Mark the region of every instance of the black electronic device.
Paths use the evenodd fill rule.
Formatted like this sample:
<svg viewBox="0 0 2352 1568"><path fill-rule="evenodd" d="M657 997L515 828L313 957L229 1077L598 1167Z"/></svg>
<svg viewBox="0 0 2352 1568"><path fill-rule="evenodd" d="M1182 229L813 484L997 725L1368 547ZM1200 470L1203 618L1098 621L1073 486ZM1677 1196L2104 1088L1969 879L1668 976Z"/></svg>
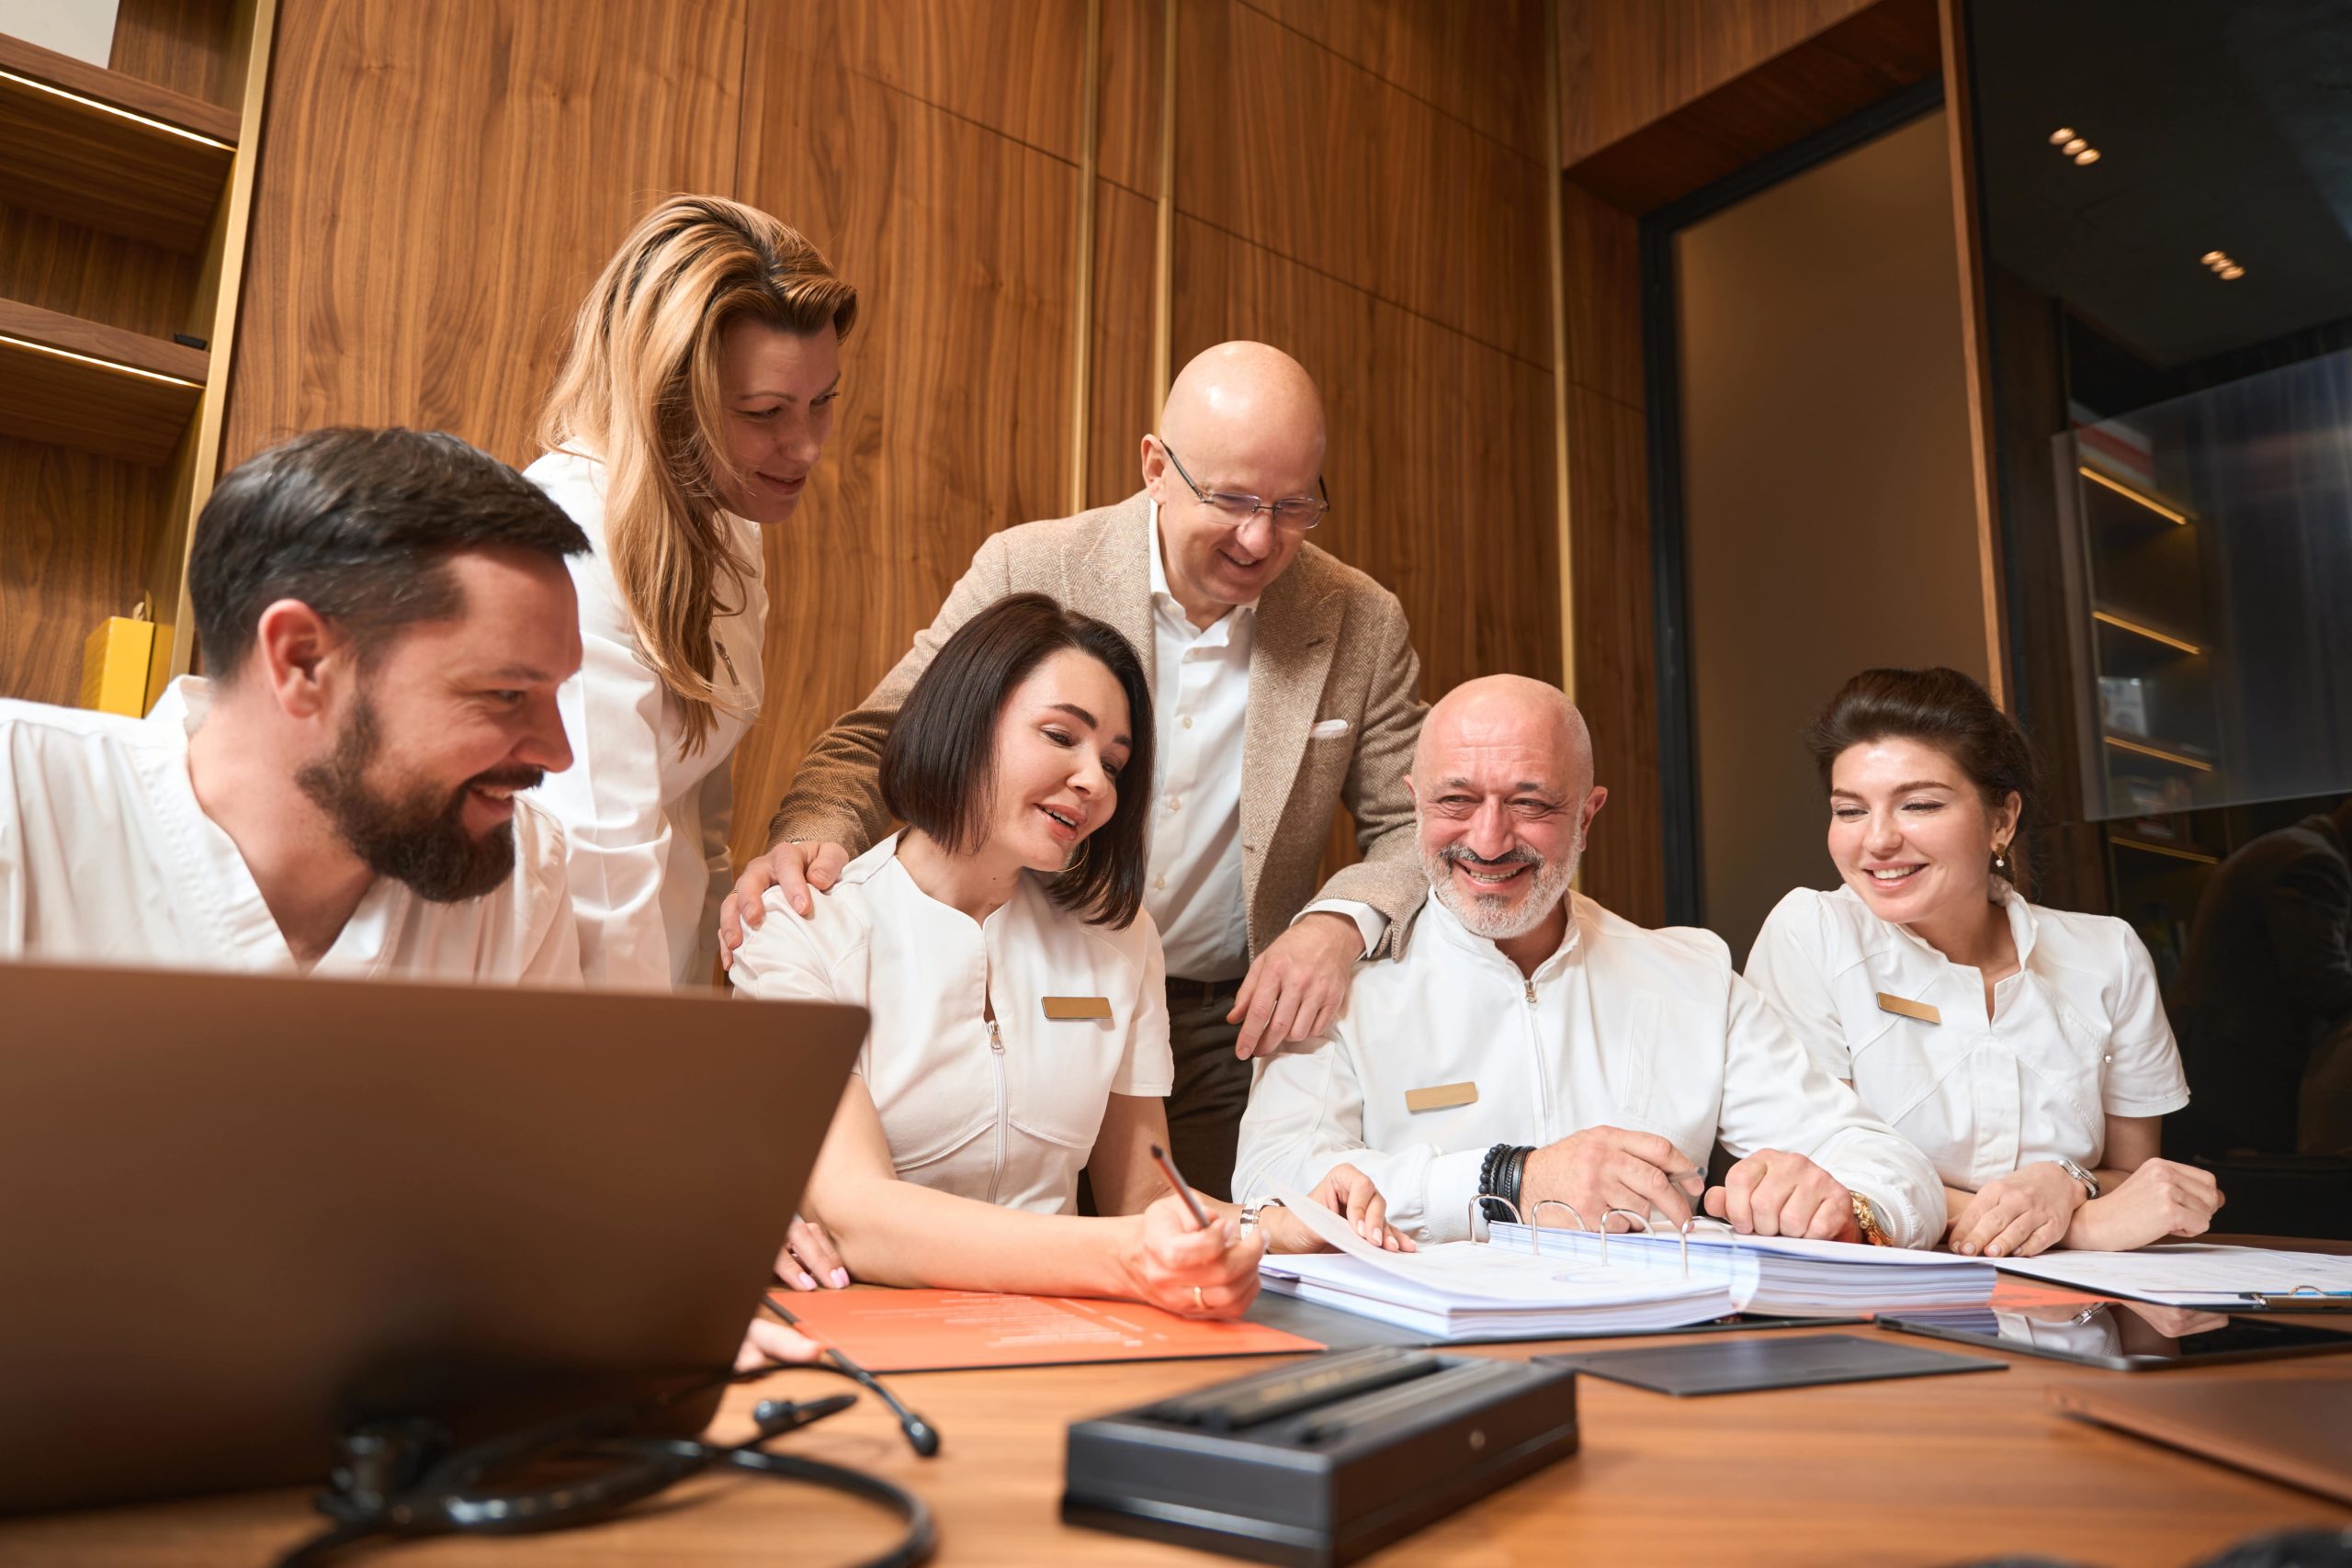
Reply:
<svg viewBox="0 0 2352 1568"><path fill-rule="evenodd" d="M2304 1321L2281 1321L2132 1303L2112 1303L2075 1309L2025 1311L1978 1309L1882 1314L1880 1327L1962 1343L2118 1371L2133 1371L2352 1351L2352 1334Z"/></svg>
<svg viewBox="0 0 2352 1568"><path fill-rule="evenodd" d="M1062 1515L1066 1521L1267 1562L1311 1568L1351 1562L1577 1450L1578 1441L1574 1371L1512 1359L1377 1347L1325 1356L1076 1424L1069 1428Z"/></svg>

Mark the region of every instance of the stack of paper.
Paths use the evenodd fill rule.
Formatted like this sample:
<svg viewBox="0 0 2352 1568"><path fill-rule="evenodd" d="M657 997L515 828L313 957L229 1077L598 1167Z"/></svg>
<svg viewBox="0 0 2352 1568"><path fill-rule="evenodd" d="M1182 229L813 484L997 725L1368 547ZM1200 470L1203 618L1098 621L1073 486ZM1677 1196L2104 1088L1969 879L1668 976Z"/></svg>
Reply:
<svg viewBox="0 0 2352 1568"><path fill-rule="evenodd" d="M1265 1258L1260 1268L1266 1288L1445 1340L1567 1337L1646 1332L1707 1322L1739 1310L1754 1289L1757 1274L1754 1255L1722 1252L1695 1261L1689 1279L1619 1268L1613 1252L1608 1269L1589 1259L1521 1252L1470 1243L1445 1244L1413 1253L1390 1253L1365 1244L1338 1217L1300 1193L1276 1190L1292 1212L1339 1252Z"/></svg>
<svg viewBox="0 0 2352 1568"><path fill-rule="evenodd" d="M1758 1273L1755 1287L1744 1308L1760 1314L1791 1316L1833 1316L1905 1307L1979 1304L1990 1300L1996 1280L1996 1269L1984 1260L1933 1252L1798 1238L1738 1235L1698 1226L1689 1236L1686 1265L1692 1279L1724 1257L1747 1257ZM1683 1277L1686 1262L1685 1242L1676 1235L1631 1233L1608 1236L1604 1251L1611 1273L1671 1280ZM1491 1226L1491 1247L1515 1253L1597 1263L1604 1252L1603 1239L1595 1233L1545 1227L1540 1232L1506 1222Z"/></svg>
<svg viewBox="0 0 2352 1568"><path fill-rule="evenodd" d="M1998 1270L2035 1278L2102 1295L2122 1297L2172 1306L2240 1309L2261 1305L2260 1297L2315 1297L2321 1303L2352 1303L2352 1257L2209 1244L2161 1245L2130 1252L2052 1250L2031 1258L1997 1259L1994 1265Z"/></svg>

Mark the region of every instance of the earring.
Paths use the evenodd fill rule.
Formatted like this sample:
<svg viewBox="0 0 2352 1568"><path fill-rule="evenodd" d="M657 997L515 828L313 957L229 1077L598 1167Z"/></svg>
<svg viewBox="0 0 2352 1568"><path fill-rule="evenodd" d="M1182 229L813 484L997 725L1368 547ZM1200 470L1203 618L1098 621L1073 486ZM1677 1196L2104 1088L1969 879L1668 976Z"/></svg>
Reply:
<svg viewBox="0 0 2352 1568"><path fill-rule="evenodd" d="M2006 841L1993 846L1993 856L1992 866L1995 873L2006 877L2009 874L2010 867L2006 852L2007 846Z"/></svg>

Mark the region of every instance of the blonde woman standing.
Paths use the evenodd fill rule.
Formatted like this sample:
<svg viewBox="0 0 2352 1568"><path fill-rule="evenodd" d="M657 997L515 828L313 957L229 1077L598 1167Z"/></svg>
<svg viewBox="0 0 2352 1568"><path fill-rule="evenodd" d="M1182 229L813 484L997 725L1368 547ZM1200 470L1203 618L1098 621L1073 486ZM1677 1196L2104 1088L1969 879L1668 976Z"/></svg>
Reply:
<svg viewBox="0 0 2352 1568"><path fill-rule="evenodd" d="M838 344L854 323L857 296L805 237L764 212L716 197L676 197L650 212L621 244L583 303L542 428L549 450L526 473L583 527L594 553L573 561L586 660L560 700L576 761L538 792L566 828L584 974L592 985L658 989L711 982L718 901L729 882L730 755L761 707L765 612L762 529L788 523L830 434L840 379Z"/></svg>

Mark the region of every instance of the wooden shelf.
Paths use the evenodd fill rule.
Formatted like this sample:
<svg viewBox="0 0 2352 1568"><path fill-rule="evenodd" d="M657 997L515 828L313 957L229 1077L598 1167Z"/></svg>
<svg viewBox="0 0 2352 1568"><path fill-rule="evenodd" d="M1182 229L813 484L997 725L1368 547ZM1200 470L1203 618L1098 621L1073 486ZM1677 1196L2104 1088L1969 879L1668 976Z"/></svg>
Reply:
<svg viewBox="0 0 2352 1568"><path fill-rule="evenodd" d="M234 158L241 120L228 109L0 34L0 200L57 216L71 221L193 255L202 248L217 213Z"/></svg>
<svg viewBox="0 0 2352 1568"><path fill-rule="evenodd" d="M2181 526L2195 522L2195 513L2165 499L2121 480L2087 463L2078 465L2077 472L2088 484L2092 493L2118 500L2138 510L2131 514L2150 525Z"/></svg>
<svg viewBox="0 0 2352 1568"><path fill-rule="evenodd" d="M2215 769L2213 761L2189 754L2186 748L2168 745L2135 738L2109 733L2102 738L2106 746L2136 761L2153 761L2200 773L2211 773Z"/></svg>
<svg viewBox="0 0 2352 1568"><path fill-rule="evenodd" d="M2154 626L2143 620L2098 606L2092 613L2100 649L2100 673L2144 676L2185 659L2203 656L2210 650L2203 645Z"/></svg>
<svg viewBox="0 0 2352 1568"><path fill-rule="evenodd" d="M209 370L209 355L175 343L152 338L12 300L0 299L0 433L153 465L168 463L198 407Z"/></svg>

